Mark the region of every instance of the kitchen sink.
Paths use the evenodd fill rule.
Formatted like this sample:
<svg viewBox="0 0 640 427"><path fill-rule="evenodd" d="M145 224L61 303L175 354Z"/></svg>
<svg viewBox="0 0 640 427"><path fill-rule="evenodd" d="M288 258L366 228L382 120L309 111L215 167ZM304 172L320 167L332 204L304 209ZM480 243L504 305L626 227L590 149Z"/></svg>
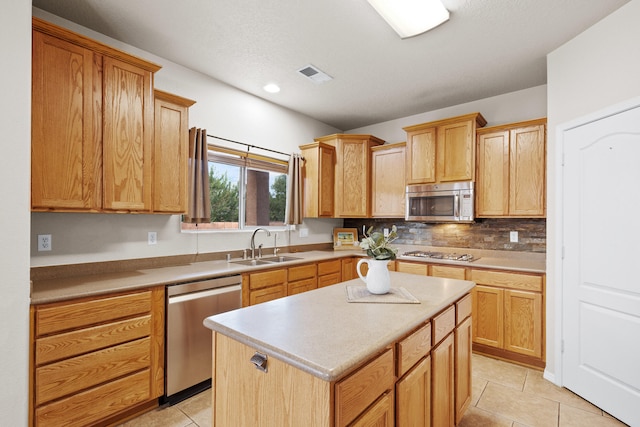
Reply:
<svg viewBox="0 0 640 427"><path fill-rule="evenodd" d="M261 259L246 259L248 260L244 260L230 261L230 263L249 266L268 265L273 263L271 262L265 261Z"/></svg>
<svg viewBox="0 0 640 427"><path fill-rule="evenodd" d="M260 261L262 261L270 263L278 263L290 261L300 260L302 258L287 256L273 256L269 257L261 258Z"/></svg>
<svg viewBox="0 0 640 427"><path fill-rule="evenodd" d="M266 257L258 259L250 259L244 260L230 261L231 263L236 264L250 266L267 265L276 263L280 263L290 261L294 261L302 258L287 256L272 256L270 257Z"/></svg>

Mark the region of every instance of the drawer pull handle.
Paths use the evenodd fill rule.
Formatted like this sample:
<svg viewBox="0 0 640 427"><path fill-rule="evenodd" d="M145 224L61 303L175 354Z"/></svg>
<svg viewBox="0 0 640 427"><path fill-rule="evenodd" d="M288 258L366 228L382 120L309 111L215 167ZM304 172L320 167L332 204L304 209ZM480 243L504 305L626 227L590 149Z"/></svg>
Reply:
<svg viewBox="0 0 640 427"><path fill-rule="evenodd" d="M257 352L251 357L250 361L255 365L256 369L260 370L266 373L267 371L267 355Z"/></svg>

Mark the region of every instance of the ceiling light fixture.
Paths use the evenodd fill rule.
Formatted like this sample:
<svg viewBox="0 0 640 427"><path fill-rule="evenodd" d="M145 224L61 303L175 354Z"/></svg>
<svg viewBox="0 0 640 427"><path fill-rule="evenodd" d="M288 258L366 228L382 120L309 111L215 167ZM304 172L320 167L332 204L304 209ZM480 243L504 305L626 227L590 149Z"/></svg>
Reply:
<svg viewBox="0 0 640 427"><path fill-rule="evenodd" d="M399 35L402 39L421 34L441 24L449 19L449 12L439 0L367 0L373 7Z"/></svg>
<svg viewBox="0 0 640 427"><path fill-rule="evenodd" d="M273 83L270 83L266 85L262 88L267 92L272 93L276 93L280 92L280 88L277 84Z"/></svg>

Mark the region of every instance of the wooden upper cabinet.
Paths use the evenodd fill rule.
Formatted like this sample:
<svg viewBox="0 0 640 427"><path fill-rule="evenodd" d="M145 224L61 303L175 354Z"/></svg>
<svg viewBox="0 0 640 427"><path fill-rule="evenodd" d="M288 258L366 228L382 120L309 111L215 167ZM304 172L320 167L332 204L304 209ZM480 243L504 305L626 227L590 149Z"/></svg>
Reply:
<svg viewBox="0 0 640 427"><path fill-rule="evenodd" d="M95 57L91 50L34 30L33 36L32 83L32 133L31 152L32 160L31 181L32 185L31 202L33 210L53 209L72 210L95 210L101 206L101 184L99 170L101 159L101 149L99 137L100 122L101 89L99 83L94 93L94 79L98 79L101 65L101 57Z"/></svg>
<svg viewBox="0 0 640 427"><path fill-rule="evenodd" d="M478 131L478 164L476 194L476 217L544 217L546 213L546 202L545 198L546 186L545 179L546 159L546 118L483 129Z"/></svg>
<svg viewBox="0 0 640 427"><path fill-rule="evenodd" d="M371 213L373 217L391 217L393 218L404 217L405 213L405 149L406 145L403 141L402 143L388 144L377 146L372 148L372 184Z"/></svg>
<svg viewBox="0 0 640 427"><path fill-rule="evenodd" d="M303 205L304 217L314 218L321 217L333 217L335 212L334 205L334 195L335 187L334 183L335 165L335 147L322 143L317 142L301 146L300 145L301 153L305 160L304 161L302 171L304 185L303 198L304 202Z"/></svg>
<svg viewBox="0 0 640 427"><path fill-rule="evenodd" d="M187 208L188 174L188 151L189 147L188 134L189 130L188 109L195 101L180 97L163 91L155 90L154 95L154 127L153 160L153 212L185 213Z"/></svg>
<svg viewBox="0 0 640 427"><path fill-rule="evenodd" d="M403 128L407 133L407 184L423 184L441 182L464 181L471 181L475 179L475 141L476 129L486 125L486 120L479 112L447 119L415 125Z"/></svg>
<svg viewBox="0 0 640 427"><path fill-rule="evenodd" d="M316 142L323 142L336 148L335 178L335 217L346 217L350 218L365 217L370 217L371 186L370 182L371 170L370 149L375 146L382 145L384 141L371 135L345 134L335 134L315 139Z"/></svg>
<svg viewBox="0 0 640 427"><path fill-rule="evenodd" d="M125 211L152 212L152 202L153 86L153 74L161 67L34 17L33 21L32 115L32 211Z"/></svg>

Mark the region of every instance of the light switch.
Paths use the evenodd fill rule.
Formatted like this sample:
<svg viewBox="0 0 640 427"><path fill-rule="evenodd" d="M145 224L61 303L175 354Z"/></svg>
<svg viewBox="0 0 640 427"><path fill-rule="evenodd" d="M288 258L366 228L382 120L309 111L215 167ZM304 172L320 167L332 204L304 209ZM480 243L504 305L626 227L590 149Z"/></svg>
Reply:
<svg viewBox="0 0 640 427"><path fill-rule="evenodd" d="M518 232L516 231L511 231L510 234L510 242L515 243L519 242L518 241Z"/></svg>

